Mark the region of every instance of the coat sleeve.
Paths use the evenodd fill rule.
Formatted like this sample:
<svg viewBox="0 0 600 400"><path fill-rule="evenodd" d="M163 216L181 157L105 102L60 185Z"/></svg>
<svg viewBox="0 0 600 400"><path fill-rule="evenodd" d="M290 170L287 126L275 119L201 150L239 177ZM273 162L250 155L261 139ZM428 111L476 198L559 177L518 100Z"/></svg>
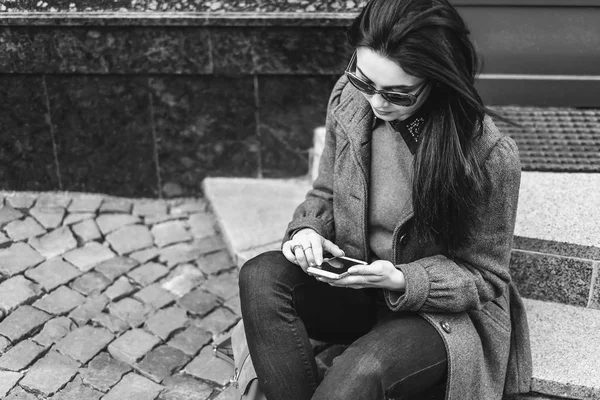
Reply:
<svg viewBox="0 0 600 400"><path fill-rule="evenodd" d="M458 312L482 308L485 303L502 295L511 279L509 271L510 256L515 223L521 172L517 147L513 140L508 137L503 137L495 145L484 164L484 172L488 180L486 188L478 206L474 208L478 222L473 229L471 238L462 246L450 252L448 256L437 255L416 260L412 263L396 265L405 275L406 287L404 293L386 291L386 301L389 308L395 311L404 310L426 312Z"/></svg>
<svg viewBox="0 0 600 400"><path fill-rule="evenodd" d="M336 127L337 123L332 115L332 110L339 104L342 91L347 82L346 77L341 77L334 87L328 103L326 122L326 135L324 148L319 163L318 176L313 183L312 189L308 192L304 201L296 209L285 233L282 244L291 238L296 231L303 228L312 228L322 236L330 240L334 240L335 234L333 206L333 181L336 146Z"/></svg>

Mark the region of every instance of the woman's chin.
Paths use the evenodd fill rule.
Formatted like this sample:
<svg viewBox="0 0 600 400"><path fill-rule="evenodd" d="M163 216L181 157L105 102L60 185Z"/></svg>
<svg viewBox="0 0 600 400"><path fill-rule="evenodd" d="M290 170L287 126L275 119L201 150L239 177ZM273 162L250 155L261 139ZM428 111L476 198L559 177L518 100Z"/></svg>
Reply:
<svg viewBox="0 0 600 400"><path fill-rule="evenodd" d="M398 114L397 112L393 112L385 113L373 109L375 115L379 118L385 121L392 121L398 118Z"/></svg>

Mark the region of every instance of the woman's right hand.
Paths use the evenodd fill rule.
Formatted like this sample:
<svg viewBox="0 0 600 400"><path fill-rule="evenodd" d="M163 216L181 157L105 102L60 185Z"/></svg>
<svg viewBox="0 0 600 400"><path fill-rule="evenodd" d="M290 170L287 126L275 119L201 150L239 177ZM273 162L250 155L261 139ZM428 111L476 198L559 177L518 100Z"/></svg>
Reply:
<svg viewBox="0 0 600 400"><path fill-rule="evenodd" d="M285 257L291 262L300 266L305 272L309 266L317 266L322 264L323 260L323 251L330 252L333 256L343 256L344 252L339 247L329 240L324 238L311 228L304 228L295 233L292 238L284 243L282 247L282 251Z"/></svg>

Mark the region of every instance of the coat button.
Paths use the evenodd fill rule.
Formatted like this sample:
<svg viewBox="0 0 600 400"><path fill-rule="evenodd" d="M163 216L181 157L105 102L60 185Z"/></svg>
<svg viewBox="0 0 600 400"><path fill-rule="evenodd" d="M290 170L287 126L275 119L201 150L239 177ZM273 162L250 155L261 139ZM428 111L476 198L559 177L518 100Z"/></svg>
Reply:
<svg viewBox="0 0 600 400"><path fill-rule="evenodd" d="M451 333L451 328L450 324L446 321L441 321L440 324L443 330L447 333Z"/></svg>

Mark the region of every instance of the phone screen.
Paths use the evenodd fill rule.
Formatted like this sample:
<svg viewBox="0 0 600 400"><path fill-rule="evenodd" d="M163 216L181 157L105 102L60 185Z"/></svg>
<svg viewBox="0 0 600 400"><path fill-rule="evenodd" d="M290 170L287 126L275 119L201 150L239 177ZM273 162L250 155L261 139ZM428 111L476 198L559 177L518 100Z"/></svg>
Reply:
<svg viewBox="0 0 600 400"><path fill-rule="evenodd" d="M332 258L328 260L326 258L322 264L321 264L320 268L325 271L340 275L346 272L351 267L358 264L356 261L341 258Z"/></svg>

